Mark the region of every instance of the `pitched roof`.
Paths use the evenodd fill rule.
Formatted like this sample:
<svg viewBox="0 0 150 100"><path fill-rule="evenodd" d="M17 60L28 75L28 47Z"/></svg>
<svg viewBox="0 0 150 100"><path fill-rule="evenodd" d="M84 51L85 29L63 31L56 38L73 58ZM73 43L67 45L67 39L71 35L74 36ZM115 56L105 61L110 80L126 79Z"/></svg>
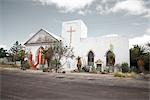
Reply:
<svg viewBox="0 0 150 100"><path fill-rule="evenodd" d="M25 43L24 45L33 44L42 44L40 43L45 44L51 43L62 40L61 37L58 36L52 33L47 31L48 30L42 29L41 29L36 33L26 42Z"/></svg>

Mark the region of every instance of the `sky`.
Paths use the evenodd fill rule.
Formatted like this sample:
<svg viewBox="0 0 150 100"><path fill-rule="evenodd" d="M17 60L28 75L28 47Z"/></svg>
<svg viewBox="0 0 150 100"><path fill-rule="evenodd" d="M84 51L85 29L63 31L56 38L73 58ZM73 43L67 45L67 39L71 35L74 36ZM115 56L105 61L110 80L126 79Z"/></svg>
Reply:
<svg viewBox="0 0 150 100"><path fill-rule="evenodd" d="M150 0L0 0L0 47L4 47L4 48L8 49L17 41L23 44L35 33L42 28L43 28L57 35L61 35L62 27L62 22L67 21L73 20L80 19L87 25L88 29L88 37L94 37L113 34L117 34L121 36L129 38L130 43L130 47L134 44L141 44L145 43L150 42Z"/></svg>

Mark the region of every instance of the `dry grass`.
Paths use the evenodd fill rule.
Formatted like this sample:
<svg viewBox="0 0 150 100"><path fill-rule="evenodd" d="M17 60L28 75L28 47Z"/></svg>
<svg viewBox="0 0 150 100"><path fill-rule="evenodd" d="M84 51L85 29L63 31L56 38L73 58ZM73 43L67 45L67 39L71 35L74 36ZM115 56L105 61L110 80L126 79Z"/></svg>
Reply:
<svg viewBox="0 0 150 100"><path fill-rule="evenodd" d="M0 64L0 67L5 68L18 68L20 67L14 64Z"/></svg>
<svg viewBox="0 0 150 100"><path fill-rule="evenodd" d="M118 77L129 78L136 78L137 76L137 74L133 72L129 73L116 72L115 74L114 72L114 77Z"/></svg>

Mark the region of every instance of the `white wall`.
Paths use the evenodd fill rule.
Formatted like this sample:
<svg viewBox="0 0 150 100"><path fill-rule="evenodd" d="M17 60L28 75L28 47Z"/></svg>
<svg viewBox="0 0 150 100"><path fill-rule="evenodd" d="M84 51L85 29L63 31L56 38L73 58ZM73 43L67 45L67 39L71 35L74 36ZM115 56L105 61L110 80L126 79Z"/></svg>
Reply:
<svg viewBox="0 0 150 100"><path fill-rule="evenodd" d="M69 46L70 40L70 32L66 32L69 30L70 30L70 26L72 26L73 30L74 30L76 31L72 33L72 42L71 40L72 44L72 47L74 47L78 44L79 44L81 38L86 38L87 36L87 29L86 25L81 21L83 20L73 20L75 21L71 21L63 22L62 27L62 38L64 39L64 43L68 46Z"/></svg>
<svg viewBox="0 0 150 100"><path fill-rule="evenodd" d="M88 31L87 27L83 21L81 20L80 19L81 29L81 34L80 38L87 38L87 31Z"/></svg>
<svg viewBox="0 0 150 100"><path fill-rule="evenodd" d="M93 51L93 52L95 56L94 58L94 62L99 59L101 59L103 62L103 66L107 65L106 64L106 53L109 49L110 51L110 44L113 45L113 51L115 55L115 64L120 64L124 62L127 62L129 65L129 44L128 39L120 36L109 36L97 37L93 37L87 38L87 28L85 24L84 24L82 20L76 20L72 21L68 21L63 23L62 28L62 36L66 44L69 46L70 38L70 33L66 31L70 29L70 26L73 26L71 27L77 31L75 32L73 32L72 35L72 48L73 46L75 56L78 57L78 56L82 57L83 63L86 64L87 64L87 57L90 50Z"/></svg>
<svg viewBox="0 0 150 100"><path fill-rule="evenodd" d="M94 62L99 59L100 59L104 62L103 65L104 67L106 64L106 53L109 49L110 51L110 44L114 45L113 46L113 51L115 55L115 60L116 60L115 64L120 64L124 62L127 62L129 65L129 50L128 39L121 37L117 36L119 37L103 37L93 38L89 38L82 40L81 41L78 45L77 44L75 49L74 50L76 58L78 56L79 56L86 61L86 65L87 63L87 57L88 53L90 50L93 51L94 55L95 55L94 60Z"/></svg>

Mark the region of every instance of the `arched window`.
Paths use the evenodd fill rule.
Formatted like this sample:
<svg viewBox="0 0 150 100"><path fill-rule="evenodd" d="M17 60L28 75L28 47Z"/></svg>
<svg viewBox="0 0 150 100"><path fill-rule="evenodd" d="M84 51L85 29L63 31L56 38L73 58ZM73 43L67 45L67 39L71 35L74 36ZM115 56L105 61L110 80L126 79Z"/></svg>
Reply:
<svg viewBox="0 0 150 100"><path fill-rule="evenodd" d="M88 54L88 65L90 66L94 66L94 54L91 50Z"/></svg>
<svg viewBox="0 0 150 100"><path fill-rule="evenodd" d="M111 51L109 50L106 54L106 66L114 66L115 62L115 54Z"/></svg>

